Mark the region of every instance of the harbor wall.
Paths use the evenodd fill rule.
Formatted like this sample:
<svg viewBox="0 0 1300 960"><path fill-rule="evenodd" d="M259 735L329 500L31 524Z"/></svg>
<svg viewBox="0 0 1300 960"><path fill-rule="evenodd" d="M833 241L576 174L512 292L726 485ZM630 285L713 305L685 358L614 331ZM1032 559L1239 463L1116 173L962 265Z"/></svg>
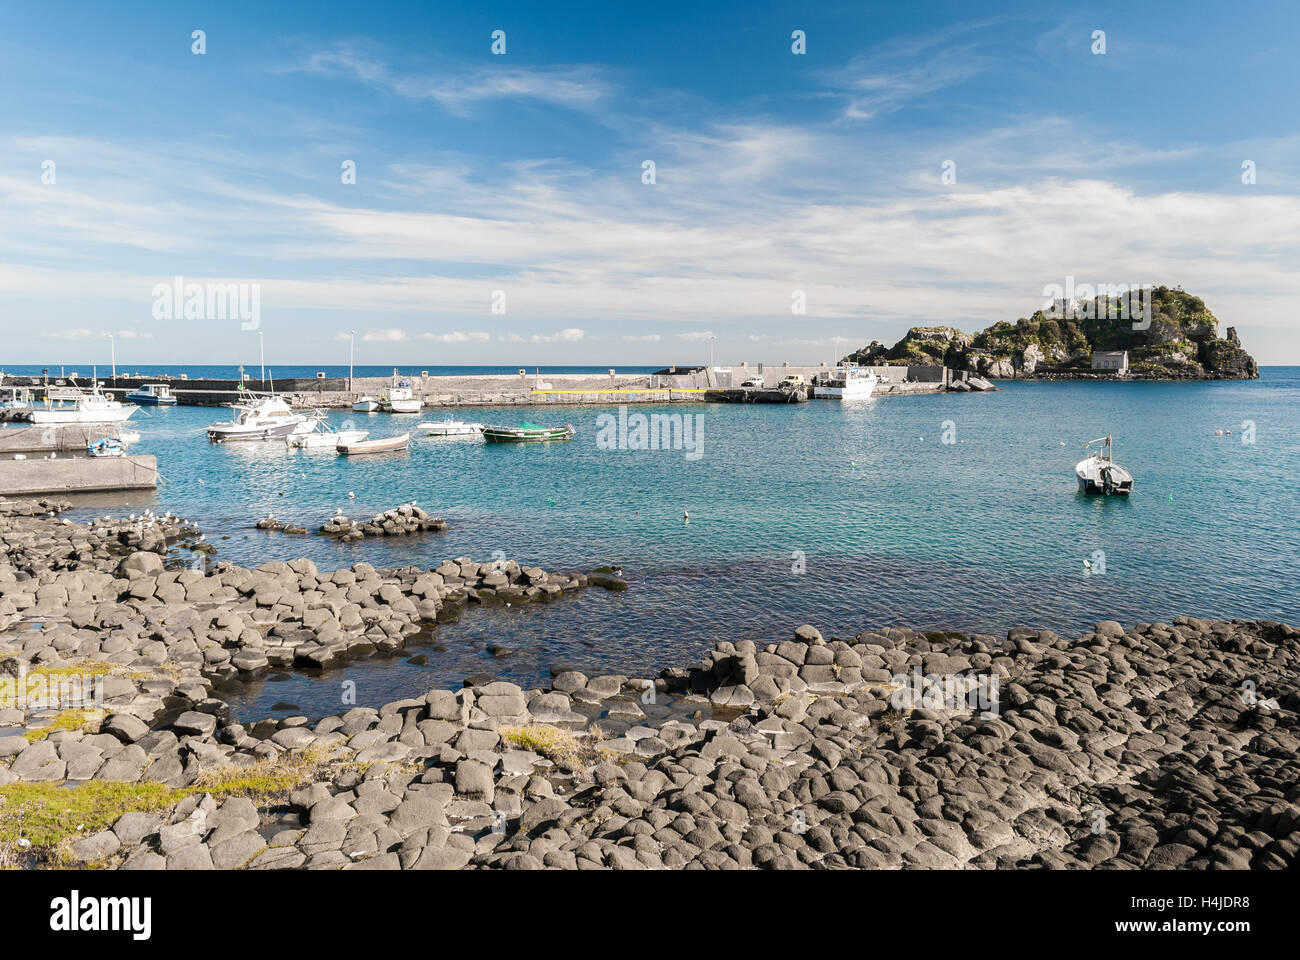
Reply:
<svg viewBox="0 0 1300 960"><path fill-rule="evenodd" d="M0 460L0 495L7 496L59 493L67 494L156 488L158 479L156 457L149 455L130 455L121 457Z"/></svg>
<svg viewBox="0 0 1300 960"><path fill-rule="evenodd" d="M707 400L702 391L738 388L748 378L761 375L770 388L790 374L801 375L806 382L834 371L831 365L743 364L730 367L683 369L682 373L620 374L616 370L605 374L548 374L540 377L531 373L507 375L408 376L415 394L429 408L471 406L654 403ZM247 388L257 393L275 391L285 396L295 407L346 408L362 396L383 396L391 386L391 377L356 377L349 388L348 378L306 378L244 381ZM235 400L239 393L237 380L215 380L119 377L101 382L119 398L144 383L168 383L180 405L218 406ZM878 395L936 391L961 374L937 366L873 366L880 380Z"/></svg>

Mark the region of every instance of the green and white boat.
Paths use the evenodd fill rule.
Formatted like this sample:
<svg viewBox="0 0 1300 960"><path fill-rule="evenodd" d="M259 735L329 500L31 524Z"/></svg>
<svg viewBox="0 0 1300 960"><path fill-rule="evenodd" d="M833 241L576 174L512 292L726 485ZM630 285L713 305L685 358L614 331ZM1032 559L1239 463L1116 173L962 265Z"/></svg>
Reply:
<svg viewBox="0 0 1300 960"><path fill-rule="evenodd" d="M560 427L543 427L524 420L519 427L487 426L482 429L483 439L487 442L509 443L514 442L541 442L572 439L575 431L571 424Z"/></svg>

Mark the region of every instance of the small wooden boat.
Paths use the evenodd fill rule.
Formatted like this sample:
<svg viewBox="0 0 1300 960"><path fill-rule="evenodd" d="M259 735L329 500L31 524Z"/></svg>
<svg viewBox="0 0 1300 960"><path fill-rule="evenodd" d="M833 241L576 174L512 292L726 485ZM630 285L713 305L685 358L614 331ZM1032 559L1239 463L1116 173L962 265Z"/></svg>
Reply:
<svg viewBox="0 0 1300 960"><path fill-rule="evenodd" d="M484 424L475 422L465 422L448 417L440 421L428 421L417 424L417 429L430 436L448 436L479 435L484 429Z"/></svg>
<svg viewBox="0 0 1300 960"><path fill-rule="evenodd" d="M1081 492L1087 494L1097 494L1126 496L1131 493L1134 481L1133 475L1112 461L1112 437L1108 435L1085 444L1085 453L1093 444L1101 444L1099 451L1076 464L1075 470Z"/></svg>
<svg viewBox="0 0 1300 960"><path fill-rule="evenodd" d="M381 409L382 403L382 399L371 396L363 396L354 403L352 409L356 412L375 412Z"/></svg>
<svg viewBox="0 0 1300 960"><path fill-rule="evenodd" d="M361 440L349 443L337 443L336 450L338 454L347 456L388 452L407 449L410 442L411 433L406 433L396 437Z"/></svg>
<svg viewBox="0 0 1300 960"><path fill-rule="evenodd" d="M571 424L560 427L543 427L524 420L519 427L489 426L484 427L482 432L485 441L502 443L515 442L541 442L572 439L575 431Z"/></svg>

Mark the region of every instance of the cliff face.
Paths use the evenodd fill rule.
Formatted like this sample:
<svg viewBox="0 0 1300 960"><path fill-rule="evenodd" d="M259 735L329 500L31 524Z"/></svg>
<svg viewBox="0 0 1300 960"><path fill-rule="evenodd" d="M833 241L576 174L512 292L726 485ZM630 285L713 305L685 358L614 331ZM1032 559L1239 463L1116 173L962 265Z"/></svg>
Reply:
<svg viewBox="0 0 1300 960"><path fill-rule="evenodd" d="M1127 350L1132 379L1257 379L1258 364L1242 347L1234 328L1228 328L1225 338L1218 338L1218 321L1199 297L1169 287L1157 287L1150 292L1150 326L1135 330L1133 319L1115 309L1117 302L1101 298L1079 305L1073 317L1050 316L1040 310L1013 323L1002 321L973 336L949 326L914 327L892 349L877 341L844 358L846 363L903 365L937 363L995 378L1071 376L1088 375L1093 351Z"/></svg>

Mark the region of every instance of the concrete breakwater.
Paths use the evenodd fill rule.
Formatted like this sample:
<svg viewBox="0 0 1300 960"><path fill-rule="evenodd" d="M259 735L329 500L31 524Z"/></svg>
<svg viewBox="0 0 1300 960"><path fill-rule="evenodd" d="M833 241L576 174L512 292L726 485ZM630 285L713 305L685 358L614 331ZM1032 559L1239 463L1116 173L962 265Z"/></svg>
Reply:
<svg viewBox="0 0 1300 960"><path fill-rule="evenodd" d="M97 707L73 716L65 701L0 708L0 782L0 817L0 855L6 862L181 869L252 869L1028 867L1281 868L1295 866L1300 843L1297 672L1300 630L1279 623L1190 619L1126 627L1109 620L1071 641L1046 630L1014 628L1005 637L886 628L828 640L810 625L765 644L721 642L696 665L590 677L579 664L556 664L549 688L527 690L482 676L460 688L380 705L351 702L320 720L234 718L220 695L223 676L326 665L312 651L358 645L392 650L449 604L549 596L574 584L535 568L448 562L436 569L318 571L309 561L168 571L160 554L95 539L48 503L8 503L0 512L0 675L51 680L80 672L103 680ZM76 808L80 832L50 813ZM139 785L122 801L121 782Z"/></svg>
<svg viewBox="0 0 1300 960"><path fill-rule="evenodd" d="M535 375L522 371L516 375L407 376L415 395L425 408L518 405L604 404L736 401L749 378L762 377L765 385L757 393L772 394L784 377L795 374L809 384L815 377L833 372L833 368L825 364L816 366L764 365L723 368L669 368L657 374L560 374ZM381 397L391 388L391 378L315 378L248 380L243 385L257 393L273 391L286 395L297 408L346 409L363 396ZM889 396L967 389L968 375L955 373L937 365L887 366L873 368L881 379L875 394ZM167 382L180 404L215 406L230 403L239 396L239 381L120 377L104 382L106 388L123 394L145 383ZM8 378L21 386L26 379L36 386L40 378ZM8 412L12 418L22 418L22 410Z"/></svg>

